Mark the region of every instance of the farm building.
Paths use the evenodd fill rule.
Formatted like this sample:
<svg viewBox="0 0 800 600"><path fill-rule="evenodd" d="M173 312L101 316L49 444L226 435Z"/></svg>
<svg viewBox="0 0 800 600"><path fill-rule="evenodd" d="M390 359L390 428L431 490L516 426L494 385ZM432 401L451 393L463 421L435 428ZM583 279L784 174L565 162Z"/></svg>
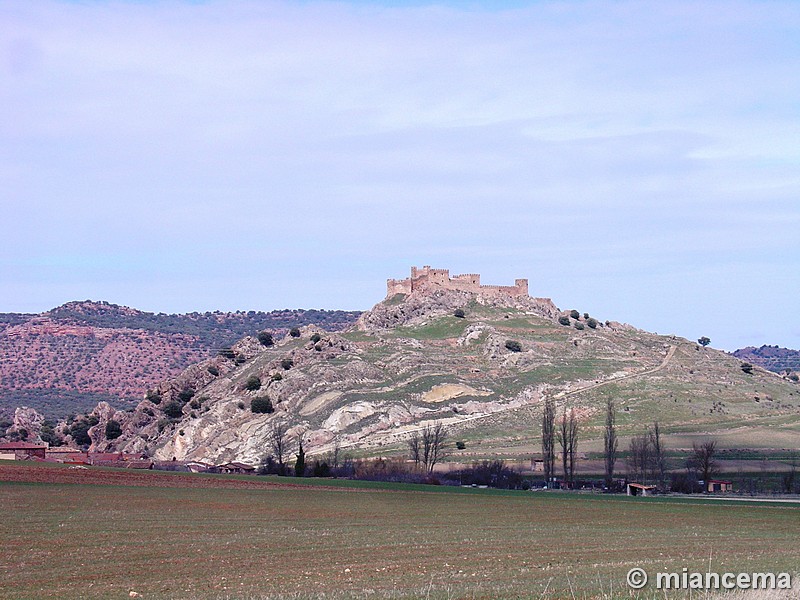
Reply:
<svg viewBox="0 0 800 600"><path fill-rule="evenodd" d="M231 462L216 466L216 472L228 474L251 474L255 472L256 468L243 463L235 462Z"/></svg>
<svg viewBox="0 0 800 600"><path fill-rule="evenodd" d="M627 483L627 496L649 496L653 494L657 486L651 485L647 485L636 483Z"/></svg>
<svg viewBox="0 0 800 600"><path fill-rule="evenodd" d="M9 443L0 444L0 459L13 460L45 459L47 447L43 445L39 445L27 442L11 442Z"/></svg>
<svg viewBox="0 0 800 600"><path fill-rule="evenodd" d="M724 493L733 491L733 484L731 481L717 480L709 480L707 486L707 492L712 493Z"/></svg>
<svg viewBox="0 0 800 600"><path fill-rule="evenodd" d="M59 462L84 463L88 463L88 454L77 449L63 446L61 447L48 447L46 451L46 458L49 460Z"/></svg>

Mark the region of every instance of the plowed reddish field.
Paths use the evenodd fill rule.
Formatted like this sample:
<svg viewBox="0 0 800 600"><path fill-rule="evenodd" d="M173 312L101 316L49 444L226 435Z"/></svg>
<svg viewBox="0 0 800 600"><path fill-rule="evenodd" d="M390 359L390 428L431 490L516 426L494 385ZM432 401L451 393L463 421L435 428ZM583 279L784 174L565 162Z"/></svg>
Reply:
<svg viewBox="0 0 800 600"><path fill-rule="evenodd" d="M318 598L552 598L628 596L624 576L632 566L655 571L688 569L730 571L798 570L800 563L800 505L722 503L533 492L496 493L489 490L439 490L427 492L398 486L396 490L360 489L360 493L328 486L298 486L291 481L78 469L0 463L0 598Z"/></svg>

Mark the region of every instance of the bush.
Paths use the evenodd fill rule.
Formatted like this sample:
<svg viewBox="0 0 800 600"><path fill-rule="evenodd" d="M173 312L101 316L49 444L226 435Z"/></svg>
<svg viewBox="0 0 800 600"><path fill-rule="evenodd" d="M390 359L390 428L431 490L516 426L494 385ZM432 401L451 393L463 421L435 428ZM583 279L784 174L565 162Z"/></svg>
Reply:
<svg viewBox="0 0 800 600"><path fill-rule="evenodd" d="M568 316L560 316L558 320L559 324L563 325L564 326L569 326L570 324L570 320Z"/></svg>
<svg viewBox="0 0 800 600"><path fill-rule="evenodd" d="M747 374L752 374L753 372L753 365L749 363L745 362L741 363L740 367L743 372Z"/></svg>
<svg viewBox="0 0 800 600"><path fill-rule="evenodd" d="M237 404L237 408L241 410L244 410L245 406L244 402L240 401Z"/></svg>
<svg viewBox="0 0 800 600"><path fill-rule="evenodd" d="M585 312L583 315L584 319L587 320L591 317L590 316L589 314Z"/></svg>
<svg viewBox="0 0 800 600"><path fill-rule="evenodd" d="M91 444L91 439L88 433L90 426L87 420L82 419L74 422L70 427L69 432L76 444L83 446Z"/></svg>
<svg viewBox="0 0 800 600"><path fill-rule="evenodd" d="M315 333L310 337L311 342L315 344L321 340L321 337L319 333Z"/></svg>
<svg viewBox="0 0 800 600"><path fill-rule="evenodd" d="M456 444L456 448L459 450L463 450L467 447L466 446L465 442L461 441L457 441Z"/></svg>
<svg viewBox="0 0 800 600"><path fill-rule="evenodd" d="M263 331L258 334L258 339L261 344L266 347L270 347L274 345L274 341L273 337L271 333L267 331Z"/></svg>
<svg viewBox="0 0 800 600"><path fill-rule="evenodd" d="M255 398L251 401L251 411L254 413L262 413L266 414L274 412L274 408L272 402L268 397L264 396L259 397Z"/></svg>
<svg viewBox="0 0 800 600"><path fill-rule="evenodd" d="M212 365L207 368L208 373L215 377L219 376L219 369L215 366Z"/></svg>
<svg viewBox="0 0 800 600"><path fill-rule="evenodd" d="M505 347L509 350L513 352L522 352L522 347L519 341L513 340L507 340L505 343Z"/></svg>
<svg viewBox="0 0 800 600"><path fill-rule="evenodd" d="M596 319L592 318L588 318L586 324L592 329L596 329L598 325L598 321Z"/></svg>
<svg viewBox="0 0 800 600"><path fill-rule="evenodd" d="M292 328L291 328L289 333L291 337L297 338L300 337L300 332L299 328L295 327L294 327Z"/></svg>
<svg viewBox="0 0 800 600"><path fill-rule="evenodd" d="M146 399L152 403L157 405L161 403L162 399L161 395L155 390L148 390L146 394Z"/></svg>
<svg viewBox="0 0 800 600"><path fill-rule="evenodd" d="M292 368L293 364L293 360L290 358L283 358L281 362L281 366L284 370L288 370Z"/></svg>
<svg viewBox="0 0 800 600"><path fill-rule="evenodd" d="M222 348L218 351L218 355L226 359L230 360L234 360L236 356L235 352L228 346Z"/></svg>
<svg viewBox="0 0 800 600"><path fill-rule="evenodd" d="M454 311L453 315L457 318L465 318L465 314L464 310L459 308Z"/></svg>
<svg viewBox="0 0 800 600"><path fill-rule="evenodd" d="M275 372L271 377L272 381L280 381L283 379L283 375L279 372Z"/></svg>
<svg viewBox="0 0 800 600"><path fill-rule="evenodd" d="M184 404L188 402L193 398L195 394L195 390L187 386L181 390L181 391L178 395L179 400Z"/></svg>
<svg viewBox="0 0 800 600"><path fill-rule="evenodd" d="M322 462L315 460L313 464L313 470L312 468L313 477L330 477L331 472L330 467L327 462Z"/></svg>
<svg viewBox="0 0 800 600"><path fill-rule="evenodd" d="M174 419L182 417L183 413L182 408L183 408L181 403L175 401L171 401L164 406L163 411L166 416Z"/></svg>
<svg viewBox="0 0 800 600"><path fill-rule="evenodd" d="M576 322L575 324L575 328L578 330L584 330L584 324L579 322Z"/></svg>
<svg viewBox="0 0 800 600"><path fill-rule="evenodd" d="M106 438L109 440L114 440L122 435L122 430L121 426L119 422L115 420L108 420L105 430Z"/></svg>
<svg viewBox="0 0 800 600"><path fill-rule="evenodd" d="M256 391L260 389L262 385L261 379L256 375L251 375L247 380L244 386L246 390L251 391Z"/></svg>
<svg viewBox="0 0 800 600"><path fill-rule="evenodd" d="M571 317L576 320L580 318L580 312L574 309L570 311L570 317Z"/></svg>

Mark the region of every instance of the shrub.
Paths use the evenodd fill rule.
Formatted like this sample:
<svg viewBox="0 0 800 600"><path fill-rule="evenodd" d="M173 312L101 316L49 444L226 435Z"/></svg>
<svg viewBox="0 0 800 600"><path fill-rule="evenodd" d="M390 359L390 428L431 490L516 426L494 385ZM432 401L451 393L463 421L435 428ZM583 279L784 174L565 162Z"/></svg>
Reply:
<svg viewBox="0 0 800 600"><path fill-rule="evenodd" d="M598 321L595 319L591 317L587 319L587 323L586 324L592 329L596 329L598 325Z"/></svg>
<svg viewBox="0 0 800 600"><path fill-rule="evenodd" d="M260 389L262 385L261 379L256 375L251 375L247 380L244 386L246 390L251 391L256 391Z"/></svg>
<svg viewBox="0 0 800 600"><path fill-rule="evenodd" d="M588 312L587 314L586 311L583 315L584 319L587 320L591 317L590 316Z"/></svg>
<svg viewBox="0 0 800 600"><path fill-rule="evenodd" d="M244 402L240 401L237 404L237 408L241 410L244 410L245 406Z"/></svg>
<svg viewBox="0 0 800 600"><path fill-rule="evenodd" d="M247 361L247 359L244 355L240 354L236 354L234 360L234 361L237 365L241 365Z"/></svg>
<svg viewBox="0 0 800 600"><path fill-rule="evenodd" d="M564 326L569 326L570 324L570 320L568 316L560 316L558 320L559 324L563 325Z"/></svg>
<svg viewBox="0 0 800 600"><path fill-rule="evenodd" d="M513 352L518 352L522 351L522 347L519 341L513 340L507 340L505 343L505 347L509 350Z"/></svg>
<svg viewBox="0 0 800 600"><path fill-rule="evenodd" d="M69 432L76 444L82 446L91 444L91 439L88 433L90 427L88 422L83 419L73 422L70 428Z"/></svg>
<svg viewBox="0 0 800 600"><path fill-rule="evenodd" d="M162 398L159 392L155 390L148 390L146 394L146 399L156 405L161 404Z"/></svg>
<svg viewBox="0 0 800 600"><path fill-rule="evenodd" d="M463 309L459 308L454 311L453 315L457 318L465 318L465 313Z"/></svg>
<svg viewBox="0 0 800 600"><path fill-rule="evenodd" d="M216 366L212 365L207 368L208 373L215 377L219 376L219 370Z"/></svg>
<svg viewBox="0 0 800 600"><path fill-rule="evenodd" d="M312 468L313 477L329 477L331 473L330 467L327 462L320 462L319 460L315 460L313 464L313 470Z"/></svg>
<svg viewBox="0 0 800 600"><path fill-rule="evenodd" d="M571 317L576 320L580 318L580 312L574 309L570 311L570 317Z"/></svg>
<svg viewBox="0 0 800 600"><path fill-rule="evenodd" d="M226 359L230 360L234 360L236 356L235 352L228 346L222 348L218 351L218 355Z"/></svg>
<svg viewBox="0 0 800 600"><path fill-rule="evenodd" d="M122 430L121 426L119 422L115 420L109 420L106 425L105 432L107 440L114 440L122 435Z"/></svg>
<svg viewBox="0 0 800 600"><path fill-rule="evenodd" d="M289 333L291 337L297 338L300 337L300 332L299 328L295 327L294 327L292 328L291 328Z"/></svg>
<svg viewBox="0 0 800 600"><path fill-rule="evenodd" d="M459 450L463 450L467 447L466 446L465 442L461 441L457 441L456 444L456 448Z"/></svg>
<svg viewBox="0 0 800 600"><path fill-rule="evenodd" d="M311 342L315 344L321 340L321 337L319 333L314 333L311 337Z"/></svg>
<svg viewBox="0 0 800 600"><path fill-rule="evenodd" d="M274 341L273 337L271 333L267 331L263 331L258 334L258 339L261 344L266 347L270 347L274 345Z"/></svg>
<svg viewBox="0 0 800 600"><path fill-rule="evenodd" d="M163 411L166 416L173 419L181 417L183 413L182 408L182 404L175 401L171 401L164 406Z"/></svg>
<svg viewBox="0 0 800 600"><path fill-rule="evenodd" d="M704 347L708 346L710 344L711 340L707 336L703 336L697 340L698 344L699 344Z"/></svg>
<svg viewBox="0 0 800 600"><path fill-rule="evenodd" d="M747 374L752 374L753 372L753 365L749 363L745 362L741 363L740 367L743 372Z"/></svg>
<svg viewBox="0 0 800 600"><path fill-rule="evenodd" d="M272 381L280 381L283 379L283 375L279 372L275 372L271 377Z"/></svg>
<svg viewBox="0 0 800 600"><path fill-rule="evenodd" d="M281 366L284 370L288 370L292 368L293 364L293 360L290 358L283 358L281 362Z"/></svg>
<svg viewBox="0 0 800 600"><path fill-rule="evenodd" d="M191 409L196 410L200 408L201 402L195 399L193 399L189 404Z"/></svg>
<svg viewBox="0 0 800 600"><path fill-rule="evenodd" d="M187 386L187 387L183 388L178 395L179 400L183 403L189 402L193 398L195 394L195 390Z"/></svg>
<svg viewBox="0 0 800 600"><path fill-rule="evenodd" d="M255 398L251 401L251 411L254 413L270 413L274 412L274 408L272 402L268 397L264 396L259 397Z"/></svg>
<svg viewBox="0 0 800 600"><path fill-rule="evenodd" d="M576 322L575 324L575 328L578 330L584 330L584 324L579 322Z"/></svg>

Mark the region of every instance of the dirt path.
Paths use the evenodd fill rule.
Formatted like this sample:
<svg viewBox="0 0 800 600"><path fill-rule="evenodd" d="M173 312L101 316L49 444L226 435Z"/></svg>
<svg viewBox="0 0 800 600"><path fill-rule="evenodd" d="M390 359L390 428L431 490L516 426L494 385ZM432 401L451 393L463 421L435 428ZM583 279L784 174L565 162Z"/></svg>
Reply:
<svg viewBox="0 0 800 600"><path fill-rule="evenodd" d="M665 368L673 357L677 347L671 344L666 355L659 365L647 370L605 380L565 392L560 392L554 396L554 399L560 399L611 384L655 373ZM469 416L461 418L457 417L438 420L445 425L452 424L456 425L494 416L503 412L519 408L519 406L508 406L494 412ZM380 440L384 441L387 437L391 443L393 438L414 432L421 432L426 425L419 425L398 431L394 430L387 430ZM362 447L362 441L354 441L341 444L340 448Z"/></svg>
<svg viewBox="0 0 800 600"><path fill-rule="evenodd" d="M648 370L610 379L565 392L561 392L553 397L558 399L601 387L610 384L655 373L665 368L673 357L676 350L676 345L671 345L665 357L658 366Z"/></svg>

